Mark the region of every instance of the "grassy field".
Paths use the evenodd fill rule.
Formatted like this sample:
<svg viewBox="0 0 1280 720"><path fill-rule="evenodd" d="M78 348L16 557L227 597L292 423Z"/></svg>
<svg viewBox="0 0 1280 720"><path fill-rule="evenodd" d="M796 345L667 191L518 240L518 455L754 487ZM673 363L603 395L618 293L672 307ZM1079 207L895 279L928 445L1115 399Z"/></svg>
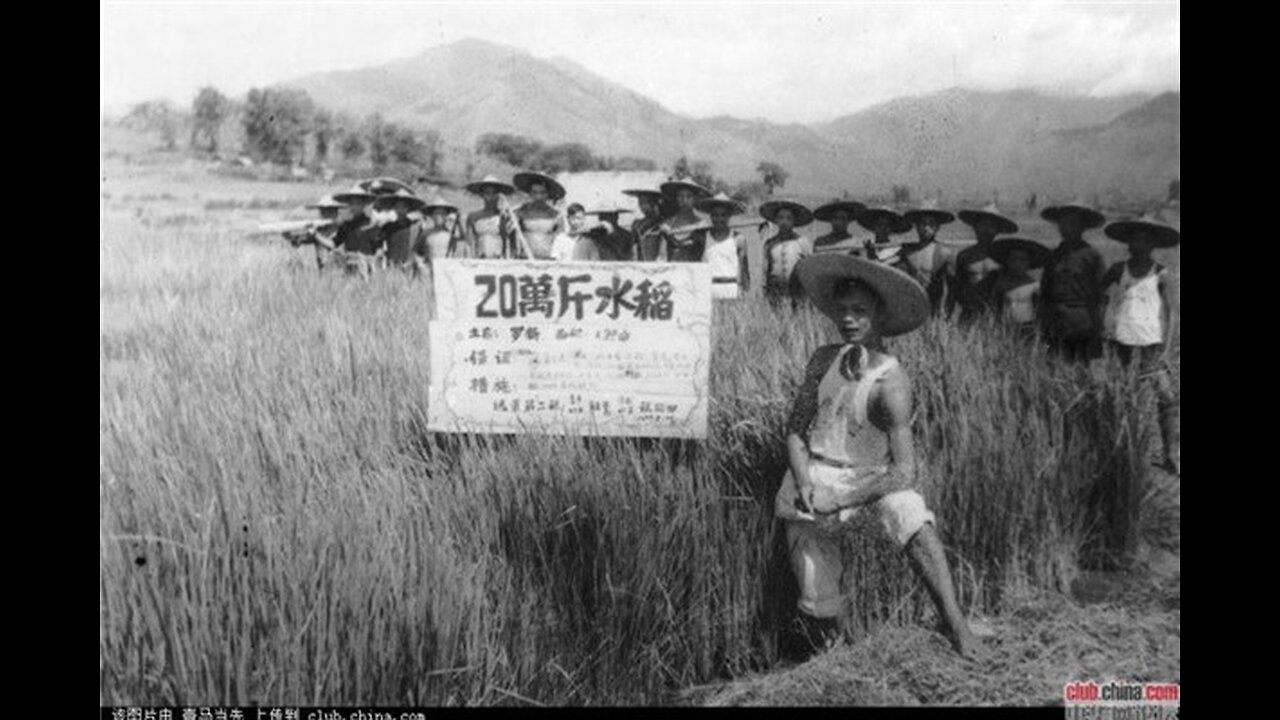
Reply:
<svg viewBox="0 0 1280 720"><path fill-rule="evenodd" d="M199 166L149 168L104 162L100 261L100 699L112 704L599 704L681 702L683 690L779 668L778 637L795 598L771 516L772 496L784 468L782 425L806 357L830 332L811 311L776 313L760 302L741 302L716 316L710 439L701 445L523 437L442 438L425 432L430 302L425 284L392 274L366 284L312 272L308 256L277 241L246 241L243 230L315 198L321 186L211 180ZM1148 472L1155 424L1113 364L1075 373L991 327L963 330L937 322L891 345L916 380L917 438L929 466L921 488L937 514L964 606L974 616L1019 619L1018 643L1040 641L1027 615L1025 598L1059 598L1091 570L1133 567L1133 554L1155 543L1177 552L1179 503ZM899 552L862 527L849 534L858 586L854 611L873 639L858 653L891 652L906 631L916 643L934 642L932 608ZM917 693L917 702L1017 702L1017 695ZM1049 682L1109 671L1063 660ZM1158 627L1178 633L1177 609L1161 608ZM728 704L760 695L734 689L709 700ZM1145 665L1152 679L1173 680L1166 665Z"/></svg>

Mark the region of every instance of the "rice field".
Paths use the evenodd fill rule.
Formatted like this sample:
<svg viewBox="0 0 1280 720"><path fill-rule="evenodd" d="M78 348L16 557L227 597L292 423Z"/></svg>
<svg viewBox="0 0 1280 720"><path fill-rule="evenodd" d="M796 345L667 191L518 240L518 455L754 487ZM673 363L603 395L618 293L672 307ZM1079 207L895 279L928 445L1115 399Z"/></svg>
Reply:
<svg viewBox="0 0 1280 720"><path fill-rule="evenodd" d="M809 352L833 337L826 321L807 309L777 311L754 299L716 309L710 438L701 443L531 437L441 436L426 432L429 285L390 273L368 283L313 272L309 256L280 243L248 242L200 196L104 201L100 245L100 699L103 704L254 705L651 704L677 702L682 689L776 669L795 594L770 509L785 463L783 424ZM1175 509L1154 511L1149 458L1159 444L1150 406L1137 402L1114 360L1085 372L1059 365L995 326L963 328L939 322L889 344L915 379L917 449L928 465L920 486L938 519L963 606L974 617L1007 614L1027 595L1065 593L1085 570L1123 568L1138 545L1155 536L1176 547L1181 525ZM849 532L857 587L853 613L874 638L934 625L932 605L899 551L864 526ZM270 199L225 206L228 212L279 207ZM290 197L311 198L315 188L284 186Z"/></svg>

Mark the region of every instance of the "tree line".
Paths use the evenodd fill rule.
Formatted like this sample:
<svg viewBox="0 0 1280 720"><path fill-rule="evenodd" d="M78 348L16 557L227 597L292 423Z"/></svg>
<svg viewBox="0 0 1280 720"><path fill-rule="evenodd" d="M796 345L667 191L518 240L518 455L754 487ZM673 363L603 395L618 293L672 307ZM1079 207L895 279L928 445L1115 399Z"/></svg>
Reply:
<svg viewBox="0 0 1280 720"><path fill-rule="evenodd" d="M180 129L185 123L190 125L189 146L196 151L219 155L223 130L234 117L242 134L241 152L254 160L289 166L311 163L322 164L337 158L353 162L366 159L378 170L396 164L411 165L430 175L437 175L443 152L442 140L436 131L411 128L389 121L378 113L359 119L319 107L305 91L285 88L252 88L241 101L229 98L213 86L199 89L187 116L166 100L149 101L136 105L124 119L125 124L159 134L163 148L175 150Z"/></svg>
<svg viewBox="0 0 1280 720"><path fill-rule="evenodd" d="M242 134L241 152L252 159L286 165L323 164L337 157L352 163L365 159L378 171L394 165L412 166L431 176L438 176L444 148L438 132L406 127L375 113L359 120L318 106L304 90L284 88L252 88L241 101L229 97L210 85L199 89L187 115L165 100L138 103L124 119L126 125L158 133L165 149L176 150L180 128L189 123L189 146L195 151L220 154L224 127L234 120ZM536 139L510 133L488 133L477 138L475 152L518 168L548 173L594 171L655 171L659 165L649 158L600 156L583 143L546 144ZM760 179L731 184L714 174L711 163L681 156L669 170L672 177L692 180L715 192L723 192L743 202L768 197L785 184L790 173L773 161L761 161L756 169Z"/></svg>

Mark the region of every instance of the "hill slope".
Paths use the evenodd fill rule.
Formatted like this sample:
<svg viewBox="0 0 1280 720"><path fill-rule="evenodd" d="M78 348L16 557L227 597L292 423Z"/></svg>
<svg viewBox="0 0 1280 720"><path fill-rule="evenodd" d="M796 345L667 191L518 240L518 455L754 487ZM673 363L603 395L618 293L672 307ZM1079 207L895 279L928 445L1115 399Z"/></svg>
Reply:
<svg viewBox="0 0 1280 720"><path fill-rule="evenodd" d="M775 160L793 173L787 191L821 196L847 190L858 196L887 194L891 185L904 183L922 192L941 190L949 200L958 196L1019 198L1031 191L1046 197L1083 192L1159 193L1179 167L1178 94L1168 93L1143 106L1146 96L1130 95L1111 98L1060 98L1023 90L995 93L953 89L921 97L903 98L828 122L809 126L722 117L702 119L686 118L565 58L540 59L522 50L478 40L463 40L375 68L310 75L283 84L306 90L322 105L360 115L379 111L392 120L437 130L451 146L471 147L484 132L514 132L548 142L583 142L600 154L648 157L667 168L681 155L712 162L715 173L732 181L752 178L759 160Z"/></svg>

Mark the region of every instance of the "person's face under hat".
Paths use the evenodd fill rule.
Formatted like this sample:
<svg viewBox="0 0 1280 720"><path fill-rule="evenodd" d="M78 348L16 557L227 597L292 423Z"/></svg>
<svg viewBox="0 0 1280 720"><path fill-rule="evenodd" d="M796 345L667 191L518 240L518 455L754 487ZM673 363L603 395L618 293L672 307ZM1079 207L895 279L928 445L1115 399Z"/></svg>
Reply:
<svg viewBox="0 0 1280 720"><path fill-rule="evenodd" d="M1032 263L1030 253L1022 249L1013 249L1009 251L1006 259L1005 266L1011 274L1018 275L1023 275L1029 272Z"/></svg>
<svg viewBox="0 0 1280 720"><path fill-rule="evenodd" d="M659 214L660 209L660 205L657 199L651 196L645 195L640 195L637 199L639 208L642 214L647 217L653 217Z"/></svg>
<svg viewBox="0 0 1280 720"><path fill-rule="evenodd" d="M877 325L877 317L880 305L880 297L864 283L853 279L840 284L833 298L834 307L831 317L836 324L844 343L866 345L875 341L878 336Z"/></svg>
<svg viewBox="0 0 1280 720"><path fill-rule="evenodd" d="M573 232L580 232L584 227L586 218L585 211L579 209L575 209L568 213L567 217L570 228Z"/></svg>
<svg viewBox="0 0 1280 720"><path fill-rule="evenodd" d="M450 213L448 209L439 207L437 207L432 211L431 216L434 223L437 227L445 227Z"/></svg>
<svg viewBox="0 0 1280 720"><path fill-rule="evenodd" d="M794 229L795 219L792 210L784 207L777 210L774 215L773 221L780 231L788 231Z"/></svg>
<svg viewBox="0 0 1280 720"><path fill-rule="evenodd" d="M723 229L727 227L732 216L732 211L729 207L722 205L715 205L710 212L710 218L713 227L717 229Z"/></svg>
<svg viewBox="0 0 1280 720"><path fill-rule="evenodd" d="M1155 236L1148 231L1142 230L1137 230L1132 235L1127 242L1129 250L1131 256L1144 259L1150 256L1157 244Z"/></svg>
<svg viewBox="0 0 1280 720"><path fill-rule="evenodd" d="M924 214L917 219L915 223L918 236L921 242L928 242L934 239L940 227L937 218L928 214Z"/></svg>
<svg viewBox="0 0 1280 720"><path fill-rule="evenodd" d="M532 201L538 203L544 203L548 200L549 194L548 190L545 184L540 182L534 182L530 184L528 193Z"/></svg>
<svg viewBox="0 0 1280 720"><path fill-rule="evenodd" d="M1073 212L1065 212L1060 215L1056 223L1062 236L1070 238L1081 236L1085 229L1085 223L1080 214Z"/></svg>
<svg viewBox="0 0 1280 720"><path fill-rule="evenodd" d="M851 213L845 209L837 209L831 212L829 223L833 230L837 232L846 232L853 219Z"/></svg>
<svg viewBox="0 0 1280 720"><path fill-rule="evenodd" d="M321 219L333 221L337 219L344 207L340 206L323 206L318 209L319 215Z"/></svg>
<svg viewBox="0 0 1280 720"><path fill-rule="evenodd" d="M695 193L690 189L686 188L682 188L677 191L676 197L678 208L682 211L693 211L695 202L697 198Z"/></svg>
<svg viewBox="0 0 1280 720"><path fill-rule="evenodd" d="M977 222L973 226L976 237L981 240L988 240L992 239L999 234L1002 228L1000 223L993 219L984 217Z"/></svg>

